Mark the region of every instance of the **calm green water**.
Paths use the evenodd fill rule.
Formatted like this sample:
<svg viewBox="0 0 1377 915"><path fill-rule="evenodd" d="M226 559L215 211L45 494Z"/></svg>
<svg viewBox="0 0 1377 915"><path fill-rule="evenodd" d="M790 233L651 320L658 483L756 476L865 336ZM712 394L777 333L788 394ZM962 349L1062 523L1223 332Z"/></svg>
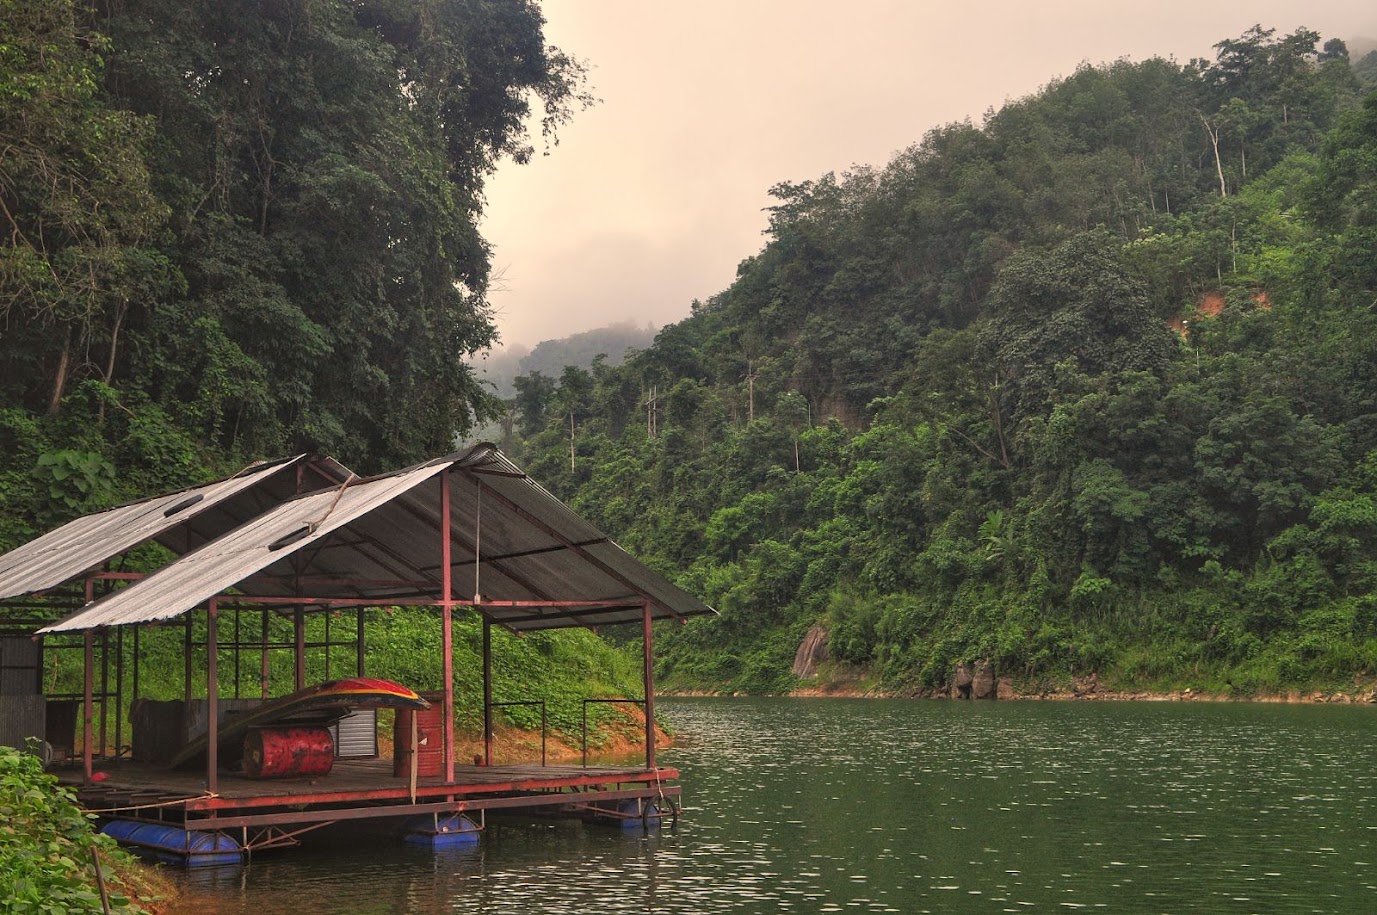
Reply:
<svg viewBox="0 0 1377 915"><path fill-rule="evenodd" d="M647 836L570 822L494 823L477 852L441 854L403 847L387 836L357 834L255 861L243 870L186 876L188 911L221 913L402 912L583 913L1049 912L1083 908L1117 912L1377 912L1377 708L1175 703L970 703L888 700L695 699L664 702L683 743L663 760L681 769L687 810L678 827Z"/></svg>

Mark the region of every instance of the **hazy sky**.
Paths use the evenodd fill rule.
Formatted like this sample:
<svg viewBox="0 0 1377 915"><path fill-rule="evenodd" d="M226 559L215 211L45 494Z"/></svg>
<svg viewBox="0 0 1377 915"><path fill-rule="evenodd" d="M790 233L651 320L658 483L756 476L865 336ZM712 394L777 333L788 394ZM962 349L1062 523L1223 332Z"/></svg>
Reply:
<svg viewBox="0 0 1377 915"><path fill-rule="evenodd" d="M1213 56L1212 44L1241 34L1255 22L1287 34L1304 25L1329 38L1377 37L1377 5L1370 0L1159 0L1129 4L1111 0L852 0L545 0L546 38L590 65L591 90L601 101L560 130L559 145L524 167L506 162L489 184L484 233L495 248L493 301L504 343L530 344L617 321L665 324L687 316L691 304L730 285L738 263L761 249L769 187L781 181L802 181L858 164L882 165L934 126L970 117L977 125L986 109L1028 94L1084 62Z"/></svg>

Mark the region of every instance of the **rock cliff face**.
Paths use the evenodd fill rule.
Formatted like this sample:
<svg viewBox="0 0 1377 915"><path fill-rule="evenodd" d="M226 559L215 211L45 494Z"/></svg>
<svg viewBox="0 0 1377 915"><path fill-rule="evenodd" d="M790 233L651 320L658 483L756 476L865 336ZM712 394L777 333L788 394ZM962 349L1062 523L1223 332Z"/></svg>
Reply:
<svg viewBox="0 0 1377 915"><path fill-rule="evenodd" d="M998 699L999 685L994 666L989 660L982 660L974 664L966 663L957 666L953 673L950 694L952 698L965 699Z"/></svg>
<svg viewBox="0 0 1377 915"><path fill-rule="evenodd" d="M959 699L971 699L972 686L974 675L974 667L967 662L958 666L953 675L951 697Z"/></svg>
<svg viewBox="0 0 1377 915"><path fill-rule="evenodd" d="M997 680L994 665L987 660L983 660L977 665L972 685L971 694L973 699L997 699Z"/></svg>
<svg viewBox="0 0 1377 915"><path fill-rule="evenodd" d="M796 653L791 672L800 679L807 679L815 676L818 664L828 660L827 631L819 624L810 628Z"/></svg>

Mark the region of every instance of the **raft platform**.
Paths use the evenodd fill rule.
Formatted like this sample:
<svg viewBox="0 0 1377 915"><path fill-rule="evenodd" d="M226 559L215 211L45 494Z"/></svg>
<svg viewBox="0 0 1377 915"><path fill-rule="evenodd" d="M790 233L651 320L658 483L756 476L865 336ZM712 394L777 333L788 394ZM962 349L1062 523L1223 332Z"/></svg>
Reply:
<svg viewBox="0 0 1377 915"><path fill-rule="evenodd" d="M677 817L681 792L676 769L660 767L553 765L456 765L454 779L419 776L413 793L409 778L394 775L390 759L337 759L330 774L318 777L258 780L221 772L216 792L206 791L204 773L173 770L129 759L104 760L98 780L84 785L82 769L55 770L60 782L74 789L81 807L105 819L154 823L200 833L222 834L234 838L245 852L298 845L301 835L342 821L425 816L439 821L467 813L482 823L489 810L521 810L537 814L581 817L619 824L657 825L662 816Z"/></svg>

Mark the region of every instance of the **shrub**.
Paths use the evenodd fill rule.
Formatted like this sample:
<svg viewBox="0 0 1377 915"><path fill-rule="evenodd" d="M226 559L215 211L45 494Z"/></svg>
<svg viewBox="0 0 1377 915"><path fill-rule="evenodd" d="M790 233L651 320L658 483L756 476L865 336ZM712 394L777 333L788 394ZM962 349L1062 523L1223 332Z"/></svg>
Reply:
<svg viewBox="0 0 1377 915"><path fill-rule="evenodd" d="M109 838L94 833L89 816L78 809L70 792L58 786L55 778L44 773L36 756L0 745L0 891L6 899L6 912L58 913L100 911L101 900L94 882L92 850L127 867L130 860ZM144 911L115 887L111 889L110 907L112 912L135 913Z"/></svg>

